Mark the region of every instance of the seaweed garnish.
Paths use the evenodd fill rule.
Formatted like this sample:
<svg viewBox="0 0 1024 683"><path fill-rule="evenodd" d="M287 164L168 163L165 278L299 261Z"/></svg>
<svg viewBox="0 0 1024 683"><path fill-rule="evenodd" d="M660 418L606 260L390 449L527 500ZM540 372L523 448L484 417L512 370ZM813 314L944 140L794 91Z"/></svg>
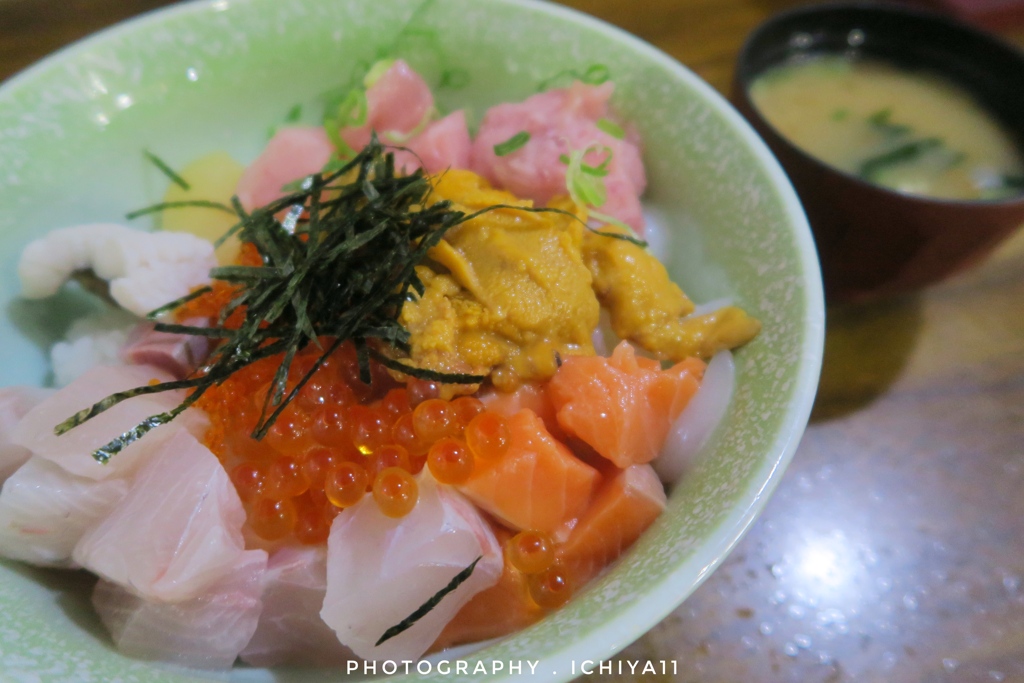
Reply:
<svg viewBox="0 0 1024 683"><path fill-rule="evenodd" d="M469 579L482 556L478 556L471 564L457 574L446 586L436 593L412 613L398 624L387 629L375 643L376 647L407 630L437 606L445 596L452 592Z"/></svg>
<svg viewBox="0 0 1024 683"><path fill-rule="evenodd" d="M54 429L60 435L130 397L189 388L187 400L171 411L151 416L92 454L102 463L154 428L172 420L210 388L254 361L283 354L252 437L260 439L321 365L343 343L351 340L357 351L361 379L369 383L371 355L387 367L413 377L464 384L483 382L484 376L446 373L413 367L391 357L408 352L409 333L398 321L404 303L424 289L414 269L449 228L478 215L456 211L448 201L427 202L432 186L422 170L409 175L396 175L393 155L374 137L366 148L337 170L310 175L301 189L251 212L245 212L235 198L232 205L239 221L222 239L236 233L242 241L253 244L263 264L258 266L232 265L212 269L211 277L233 287L236 294L210 328L157 321L156 330L218 338L222 340L199 373L184 380L154 384L114 394L73 415ZM293 386L288 386L289 369L296 354L313 343L322 352L315 363ZM305 207L292 232L286 229L277 216L295 207ZM198 296L194 292L153 312L168 313ZM139 215L180 205L175 202L133 212ZM231 316L242 320L234 330L224 326Z"/></svg>

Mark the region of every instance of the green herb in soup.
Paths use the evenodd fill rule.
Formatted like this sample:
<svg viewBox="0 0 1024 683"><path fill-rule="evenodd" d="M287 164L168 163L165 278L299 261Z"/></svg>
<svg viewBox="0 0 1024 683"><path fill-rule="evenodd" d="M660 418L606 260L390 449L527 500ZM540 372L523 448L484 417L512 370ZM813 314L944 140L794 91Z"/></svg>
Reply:
<svg viewBox="0 0 1024 683"><path fill-rule="evenodd" d="M757 79L751 89L751 98L764 117L784 136L805 151L842 170L878 184L908 193L951 199L997 199L1024 192L1024 163L1011 137L964 91L940 77L903 70L883 62L825 56L777 66Z"/></svg>

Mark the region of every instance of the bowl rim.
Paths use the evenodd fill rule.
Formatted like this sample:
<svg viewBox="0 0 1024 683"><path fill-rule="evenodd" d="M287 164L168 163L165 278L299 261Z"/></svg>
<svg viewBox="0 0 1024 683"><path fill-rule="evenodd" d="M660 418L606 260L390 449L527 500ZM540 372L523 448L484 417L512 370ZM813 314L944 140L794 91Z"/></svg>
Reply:
<svg viewBox="0 0 1024 683"><path fill-rule="evenodd" d="M653 628L705 581L735 547L763 509L792 458L808 422L815 397L823 356L825 320L824 294L816 248L804 210L789 179L764 141L726 98L679 61L649 43L612 24L574 9L541 0L490 0L494 3L558 18L604 34L666 70L706 106L719 115L755 159L774 190L796 252L794 263L801 270L801 293L804 299L799 325L804 339L792 362L801 368L795 377L794 398L783 413L770 443L763 448L764 457L738 498L747 504L735 507L717 526L710 539L653 585L640 599L621 609L616 619L592 629L587 637L559 646L540 660L539 680L569 680L572 663L607 660ZM179 16L231 10L273 1L269 0L192 0L149 10L70 43L0 82L0 103L43 72L98 45L148 25ZM511 673L486 676L490 681L512 680ZM415 675L397 677L393 680L423 680ZM485 654L492 641L472 654ZM685 582L680 580L695 574L696 580ZM559 673L547 675L549 667L555 667ZM207 680L189 677L183 680Z"/></svg>
<svg viewBox="0 0 1024 683"><path fill-rule="evenodd" d="M931 9L880 2L876 0L835 0L821 4L800 6L776 13L762 22L750 32L744 41L737 56L733 86L733 99L742 101L743 107L758 119L756 123L770 130L780 144L785 145L787 153L798 155L803 163L811 163L818 172L829 172L862 189L876 192L892 200L929 207L944 207L971 210L1024 208L1024 190L1005 197L968 200L947 198L904 192L869 181L826 162L795 144L772 124L756 105L750 95L750 90L756 81L767 69L753 73L749 64L756 42L766 33L778 25L789 20L855 10L930 22L985 42L1013 56L1024 65L1024 51L995 34ZM840 54L832 50L821 50L814 53L819 56ZM1018 151L1024 157L1024 138ZM780 62L767 68L774 68L784 62ZM972 100L978 100L971 94Z"/></svg>

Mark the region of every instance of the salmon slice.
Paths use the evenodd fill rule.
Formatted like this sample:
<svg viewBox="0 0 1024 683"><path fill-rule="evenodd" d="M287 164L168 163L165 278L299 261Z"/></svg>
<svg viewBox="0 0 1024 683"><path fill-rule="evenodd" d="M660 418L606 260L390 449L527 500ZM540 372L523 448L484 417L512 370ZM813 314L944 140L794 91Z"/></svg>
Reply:
<svg viewBox="0 0 1024 683"><path fill-rule="evenodd" d="M464 644L498 638L523 629L541 619L544 613L529 597L526 575L514 568L506 557L502 574L497 584L477 594L462 608L445 628L430 650L436 651ZM494 529L496 537L503 547L512 536L510 532L499 527Z"/></svg>
<svg viewBox="0 0 1024 683"><path fill-rule="evenodd" d="M620 471L602 486L592 504L580 518L566 539L557 549L557 557L567 567L575 585L582 586L621 554L644 532L663 510L666 504L666 498L662 484L650 465L633 465Z"/></svg>
<svg viewBox="0 0 1024 683"><path fill-rule="evenodd" d="M687 359L666 370L661 370L658 361L636 356L633 347L623 340L615 349L611 358L574 356L566 359L548 385L548 391L557 411L557 421L566 433L579 438L620 468L651 462L660 452L671 426L697 390L705 367L704 362L693 358Z"/></svg>
<svg viewBox="0 0 1024 683"><path fill-rule="evenodd" d="M555 407L543 384L535 383L523 383L514 392L503 392L492 390L482 393L480 397L487 409L495 412L509 419L523 409L529 409L540 417L549 433L560 441L564 441L564 435L557 421Z"/></svg>
<svg viewBox="0 0 1024 683"><path fill-rule="evenodd" d="M475 469L469 480L458 488L471 500L511 529L532 530L550 533L585 510L600 479L598 471L577 459L568 448L556 440L546 429L542 420L531 410L525 408L508 419L510 438L508 451L496 461L477 460Z"/></svg>

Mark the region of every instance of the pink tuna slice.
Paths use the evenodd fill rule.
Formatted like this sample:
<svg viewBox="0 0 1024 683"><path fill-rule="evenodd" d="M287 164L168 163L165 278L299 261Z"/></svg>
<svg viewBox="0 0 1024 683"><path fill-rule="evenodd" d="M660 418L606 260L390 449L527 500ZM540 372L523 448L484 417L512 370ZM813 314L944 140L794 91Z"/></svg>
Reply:
<svg viewBox="0 0 1024 683"><path fill-rule="evenodd" d="M621 140L598 128L598 120L609 117L608 102L614 87L610 82L594 87L576 81L572 86L531 96L522 103L505 103L491 108L485 115L473 145L471 168L497 186L544 205L556 196L567 194L565 174L566 165L559 159L564 155L596 145L607 147L613 152L608 175L604 177L608 200L598 210L625 222L642 234L644 226L639 199L647 185L638 139L632 130ZM530 135L529 141L519 149L499 157L493 147L505 142L523 130ZM586 161L600 164L601 157L590 155Z"/></svg>
<svg viewBox="0 0 1024 683"><path fill-rule="evenodd" d="M438 485L425 470L418 478L419 500L411 512L398 520L384 516L370 496L339 514L334 520L328 540L327 591L320 616L337 634L340 641L366 660L415 660L424 654L450 620L473 595L495 584L503 571L501 547L478 511L450 487ZM390 627L401 623L480 556L472 575L409 629L378 645L374 645Z"/></svg>
<svg viewBox="0 0 1024 683"><path fill-rule="evenodd" d="M188 667L210 669L231 667L256 629L261 610L262 579L267 565L267 554L261 550L251 550L241 554L225 576L195 597L178 602L162 602L141 598L120 585L101 579L93 593L92 602L117 647L123 653L134 658L166 662Z"/></svg>
<svg viewBox="0 0 1024 683"><path fill-rule="evenodd" d="M471 142L463 109L457 111L428 125L423 132L401 145L411 151L395 150L395 167L409 174L420 168L421 160L424 169L431 174L440 173L451 168L468 169L470 164Z"/></svg>
<svg viewBox="0 0 1024 683"><path fill-rule="evenodd" d="M107 580L132 589L137 595L149 599L173 602L197 597L237 566L245 549L241 529L246 517L236 490L217 457L185 430L179 430L149 453L128 494L101 524L86 534L74 549L73 560Z"/></svg>
<svg viewBox="0 0 1024 683"><path fill-rule="evenodd" d="M287 194L282 188L286 185L321 171L335 151L324 129L319 127L289 127L280 129L268 143L265 149L245 171L239 181L236 193L244 208L250 210L263 206Z"/></svg>
<svg viewBox="0 0 1024 683"><path fill-rule="evenodd" d="M281 548L271 555L264 581L263 608L256 631L240 655L243 661L254 666L276 666L290 664L310 666L338 666L356 657L353 653L339 642L335 634L320 617L326 591L326 547L291 547Z"/></svg>
<svg viewBox="0 0 1024 683"><path fill-rule="evenodd" d="M75 567L72 557L73 549L85 533L100 523L128 492L128 482L120 478L97 480L74 475L48 460L33 456L6 480L0 493L0 556L43 566Z"/></svg>
<svg viewBox="0 0 1024 683"><path fill-rule="evenodd" d="M140 366L101 366L90 370L31 409L10 433L11 442L29 450L35 455L53 462L72 474L97 480L131 476L141 464L140 456L172 431L187 429L198 435L204 434L208 423L204 414L197 410L187 410L167 426L158 427L111 458L107 464L100 464L91 456L92 452L151 416L165 412L179 405L186 395L181 391L172 391L131 398L116 405L60 436L54 435L54 427L73 415L112 394L146 385L152 380L169 381L171 377L156 367Z"/></svg>
<svg viewBox="0 0 1024 683"><path fill-rule="evenodd" d="M20 420L33 408L53 393L54 390L23 386L0 388L0 486L30 458L31 452L26 448L11 441L11 432Z"/></svg>
<svg viewBox="0 0 1024 683"><path fill-rule="evenodd" d="M121 357L127 363L133 365L147 365L159 368L177 379L184 379L206 358L210 349L210 338L197 335L177 334L154 330L154 323L144 322L134 328L121 352ZM208 325L208 319L196 318L183 321L184 325L203 327Z"/></svg>
<svg viewBox="0 0 1024 683"><path fill-rule="evenodd" d="M372 131L376 131L383 140L387 133L395 133L404 136L416 129L425 119L434 105L433 96L426 82L404 60L396 60L386 72L366 90L367 108L366 122L362 125L344 128L340 132L341 138L354 150L359 151L369 143Z"/></svg>

